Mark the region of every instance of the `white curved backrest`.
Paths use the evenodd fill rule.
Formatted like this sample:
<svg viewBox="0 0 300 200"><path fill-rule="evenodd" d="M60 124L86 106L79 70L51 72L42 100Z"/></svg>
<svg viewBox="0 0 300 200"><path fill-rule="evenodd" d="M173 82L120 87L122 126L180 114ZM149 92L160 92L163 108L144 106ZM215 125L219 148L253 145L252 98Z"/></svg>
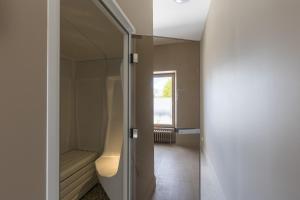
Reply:
<svg viewBox="0 0 300 200"><path fill-rule="evenodd" d="M105 145L103 155L118 156L120 156L122 147L123 129L123 99L122 84L121 80L119 76L114 76L112 77L108 77L107 82L107 91L108 113L108 121L106 134Z"/></svg>
<svg viewBox="0 0 300 200"><path fill-rule="evenodd" d="M107 131L106 131L104 151L100 158L96 160L96 168L100 176L107 177L111 177L117 174L119 167L120 163L120 159L122 151L123 135L123 101L122 82L120 76L112 76L107 78L107 94L108 116Z"/></svg>

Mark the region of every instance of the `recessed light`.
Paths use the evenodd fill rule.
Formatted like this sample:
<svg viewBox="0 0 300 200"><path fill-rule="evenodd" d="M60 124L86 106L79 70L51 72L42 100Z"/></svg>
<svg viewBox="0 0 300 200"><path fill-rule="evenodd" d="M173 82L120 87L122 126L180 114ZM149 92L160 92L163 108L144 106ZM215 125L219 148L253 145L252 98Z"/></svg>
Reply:
<svg viewBox="0 0 300 200"><path fill-rule="evenodd" d="M174 0L176 3L181 4L186 3L190 0Z"/></svg>

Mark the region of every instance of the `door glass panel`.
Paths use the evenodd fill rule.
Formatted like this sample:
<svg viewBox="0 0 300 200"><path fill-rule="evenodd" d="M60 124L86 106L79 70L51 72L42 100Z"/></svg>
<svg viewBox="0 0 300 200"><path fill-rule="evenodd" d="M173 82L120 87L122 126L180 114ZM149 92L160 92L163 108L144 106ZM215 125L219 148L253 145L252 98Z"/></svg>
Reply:
<svg viewBox="0 0 300 200"><path fill-rule="evenodd" d="M134 52L139 53L139 62L133 66L133 92L132 111L134 114L132 126L139 129L139 137L135 140L131 140L131 177L132 195L130 200L153 199L157 200L170 199L186 199L199 200L199 155L200 135L196 130L200 127L199 109L200 86L199 59L199 42L144 36L134 36ZM169 180L180 180L188 180L176 182ZM183 158L186 161L182 162L179 158Z"/></svg>
<svg viewBox="0 0 300 200"><path fill-rule="evenodd" d="M128 65L124 60L124 55L128 56L128 47L124 41L124 33L116 25L99 7L99 2L83 0L61 0L61 50L60 55L61 59L60 98L60 199L80 199L84 200L91 199L110 199L123 200L123 173L124 167L122 158L124 137L124 130L127 130L127 108L124 102L128 95L124 82Z"/></svg>
<svg viewBox="0 0 300 200"><path fill-rule="evenodd" d="M139 130L139 137L135 140L130 140L130 152L131 150L130 158L131 164L130 168L131 176L131 195L130 200L134 200L151 199L152 192L155 184L154 172L153 129L153 56L153 37L149 36L134 36L133 41L133 52L137 52L139 55L139 62L131 67L132 79L131 85L133 97L131 102L132 108L132 123L131 125Z"/></svg>

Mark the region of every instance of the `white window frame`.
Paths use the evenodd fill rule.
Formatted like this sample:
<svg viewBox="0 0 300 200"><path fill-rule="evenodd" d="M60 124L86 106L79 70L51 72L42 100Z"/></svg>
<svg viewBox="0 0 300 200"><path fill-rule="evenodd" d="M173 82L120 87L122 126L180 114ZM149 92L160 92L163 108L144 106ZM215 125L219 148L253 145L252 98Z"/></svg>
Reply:
<svg viewBox="0 0 300 200"><path fill-rule="evenodd" d="M154 127L159 128L174 128L176 127L177 111L177 98L176 80L176 71L155 71L153 74L153 79L156 77L172 77L172 124L157 124L153 123ZM153 112L153 116L154 118L154 114Z"/></svg>

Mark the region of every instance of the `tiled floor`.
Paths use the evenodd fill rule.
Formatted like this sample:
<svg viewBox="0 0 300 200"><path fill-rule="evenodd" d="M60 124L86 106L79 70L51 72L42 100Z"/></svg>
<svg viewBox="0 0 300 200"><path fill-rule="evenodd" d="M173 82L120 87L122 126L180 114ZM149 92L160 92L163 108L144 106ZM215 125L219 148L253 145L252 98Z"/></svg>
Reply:
<svg viewBox="0 0 300 200"><path fill-rule="evenodd" d="M156 190L153 196L152 200L199 200L199 150L182 147L174 145L155 145L154 151L155 157L155 166L156 186Z"/></svg>

